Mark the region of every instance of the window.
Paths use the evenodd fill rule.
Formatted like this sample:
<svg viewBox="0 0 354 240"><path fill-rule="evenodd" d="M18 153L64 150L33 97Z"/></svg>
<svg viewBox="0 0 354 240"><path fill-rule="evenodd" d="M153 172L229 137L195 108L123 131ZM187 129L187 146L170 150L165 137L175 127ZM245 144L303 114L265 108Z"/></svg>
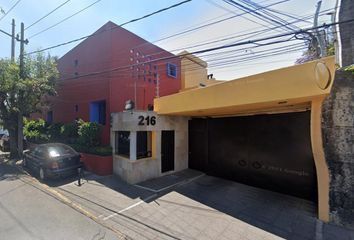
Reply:
<svg viewBox="0 0 354 240"><path fill-rule="evenodd" d="M152 155L152 132L150 131L138 131L137 134L137 159L145 158L153 156Z"/></svg>
<svg viewBox="0 0 354 240"><path fill-rule="evenodd" d="M167 74L168 76L176 78L177 76L177 66L175 64L167 63Z"/></svg>
<svg viewBox="0 0 354 240"><path fill-rule="evenodd" d="M42 158L46 157L46 152L43 146L38 146L40 147L36 147L33 152L33 155L37 157Z"/></svg>
<svg viewBox="0 0 354 240"><path fill-rule="evenodd" d="M116 132L115 133L115 154L116 154L128 157L129 159L130 155L130 132L128 131L118 131Z"/></svg>
<svg viewBox="0 0 354 240"><path fill-rule="evenodd" d="M79 108L78 105L75 105L75 112L78 112Z"/></svg>
<svg viewBox="0 0 354 240"><path fill-rule="evenodd" d="M53 122L53 111L48 111L47 114L47 121L49 124Z"/></svg>
<svg viewBox="0 0 354 240"><path fill-rule="evenodd" d="M74 59L74 66L77 67L79 62L78 62L77 58L75 61Z"/></svg>
<svg viewBox="0 0 354 240"><path fill-rule="evenodd" d="M106 124L106 101L102 100L104 101L91 102L90 105L90 122L95 122L104 125Z"/></svg>

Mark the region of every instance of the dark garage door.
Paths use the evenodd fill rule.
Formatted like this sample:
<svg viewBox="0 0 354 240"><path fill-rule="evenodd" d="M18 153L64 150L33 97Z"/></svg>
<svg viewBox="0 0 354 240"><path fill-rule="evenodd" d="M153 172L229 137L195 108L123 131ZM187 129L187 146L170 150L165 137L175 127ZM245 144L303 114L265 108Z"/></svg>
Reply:
<svg viewBox="0 0 354 240"><path fill-rule="evenodd" d="M304 112L237 117L217 118L195 118L189 121L189 167L195 169L203 171L211 175L217 176L254 186L268 189L316 201L317 195L317 184L315 167L311 148L310 133L310 111Z"/></svg>

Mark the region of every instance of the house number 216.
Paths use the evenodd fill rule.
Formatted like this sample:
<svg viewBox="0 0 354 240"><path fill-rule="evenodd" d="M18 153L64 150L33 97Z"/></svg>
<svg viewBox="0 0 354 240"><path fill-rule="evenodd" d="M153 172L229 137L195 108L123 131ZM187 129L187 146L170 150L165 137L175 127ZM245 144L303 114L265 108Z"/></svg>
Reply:
<svg viewBox="0 0 354 240"><path fill-rule="evenodd" d="M147 126L152 125L153 127L156 123L156 117L154 116L147 116L145 117L141 115L142 116L137 117L139 118L139 122L138 125L143 126L145 125L145 123L146 121L146 125L149 125Z"/></svg>

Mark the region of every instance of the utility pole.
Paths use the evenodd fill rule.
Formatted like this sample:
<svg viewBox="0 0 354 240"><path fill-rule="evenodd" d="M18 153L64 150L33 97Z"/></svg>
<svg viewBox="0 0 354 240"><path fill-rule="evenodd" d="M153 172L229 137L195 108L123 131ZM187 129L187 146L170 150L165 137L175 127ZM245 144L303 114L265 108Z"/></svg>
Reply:
<svg viewBox="0 0 354 240"><path fill-rule="evenodd" d="M320 49L319 55L317 51L317 55L321 56L319 57L324 57L327 55L327 51L326 46L324 39L324 34L322 33L317 29L316 28L315 32L318 44ZM321 6L322 2L322 0L319 0L317 4L317 8L315 13L314 22L314 26L315 28L318 27L318 19ZM318 47L315 48L318 50Z"/></svg>
<svg viewBox="0 0 354 240"><path fill-rule="evenodd" d="M27 38L25 41L24 36L24 23L21 23L21 27L20 46L20 56L19 54L20 62L20 78L23 79L25 78L24 71L24 45L29 43L28 42ZM19 109L18 118L18 154L20 158L22 158L23 152L23 115L22 110L20 105ZM23 98L22 94L20 91L18 98Z"/></svg>
<svg viewBox="0 0 354 240"><path fill-rule="evenodd" d="M11 48L11 61L14 62L15 62L15 39L16 41L15 32L15 21L16 20L12 19L12 33Z"/></svg>

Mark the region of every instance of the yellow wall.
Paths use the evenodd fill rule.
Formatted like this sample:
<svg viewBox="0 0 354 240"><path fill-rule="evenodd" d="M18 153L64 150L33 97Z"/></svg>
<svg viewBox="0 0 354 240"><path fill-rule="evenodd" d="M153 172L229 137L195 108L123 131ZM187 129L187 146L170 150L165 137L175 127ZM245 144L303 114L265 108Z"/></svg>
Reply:
<svg viewBox="0 0 354 240"><path fill-rule="evenodd" d="M182 58L181 63L181 72L182 90L188 88L186 89L191 88L199 85L199 83L205 82L207 78L207 70L206 68L187 58Z"/></svg>
<svg viewBox="0 0 354 240"><path fill-rule="evenodd" d="M300 106L305 109L311 107L311 100L316 97L329 94L333 82L334 76L335 66L333 57L329 57L320 60L267 72L230 81L227 81L202 88L198 88L155 99L154 102L155 111L159 114L193 116L216 116L244 114L250 113L252 114L261 111L273 111L296 108Z"/></svg>

